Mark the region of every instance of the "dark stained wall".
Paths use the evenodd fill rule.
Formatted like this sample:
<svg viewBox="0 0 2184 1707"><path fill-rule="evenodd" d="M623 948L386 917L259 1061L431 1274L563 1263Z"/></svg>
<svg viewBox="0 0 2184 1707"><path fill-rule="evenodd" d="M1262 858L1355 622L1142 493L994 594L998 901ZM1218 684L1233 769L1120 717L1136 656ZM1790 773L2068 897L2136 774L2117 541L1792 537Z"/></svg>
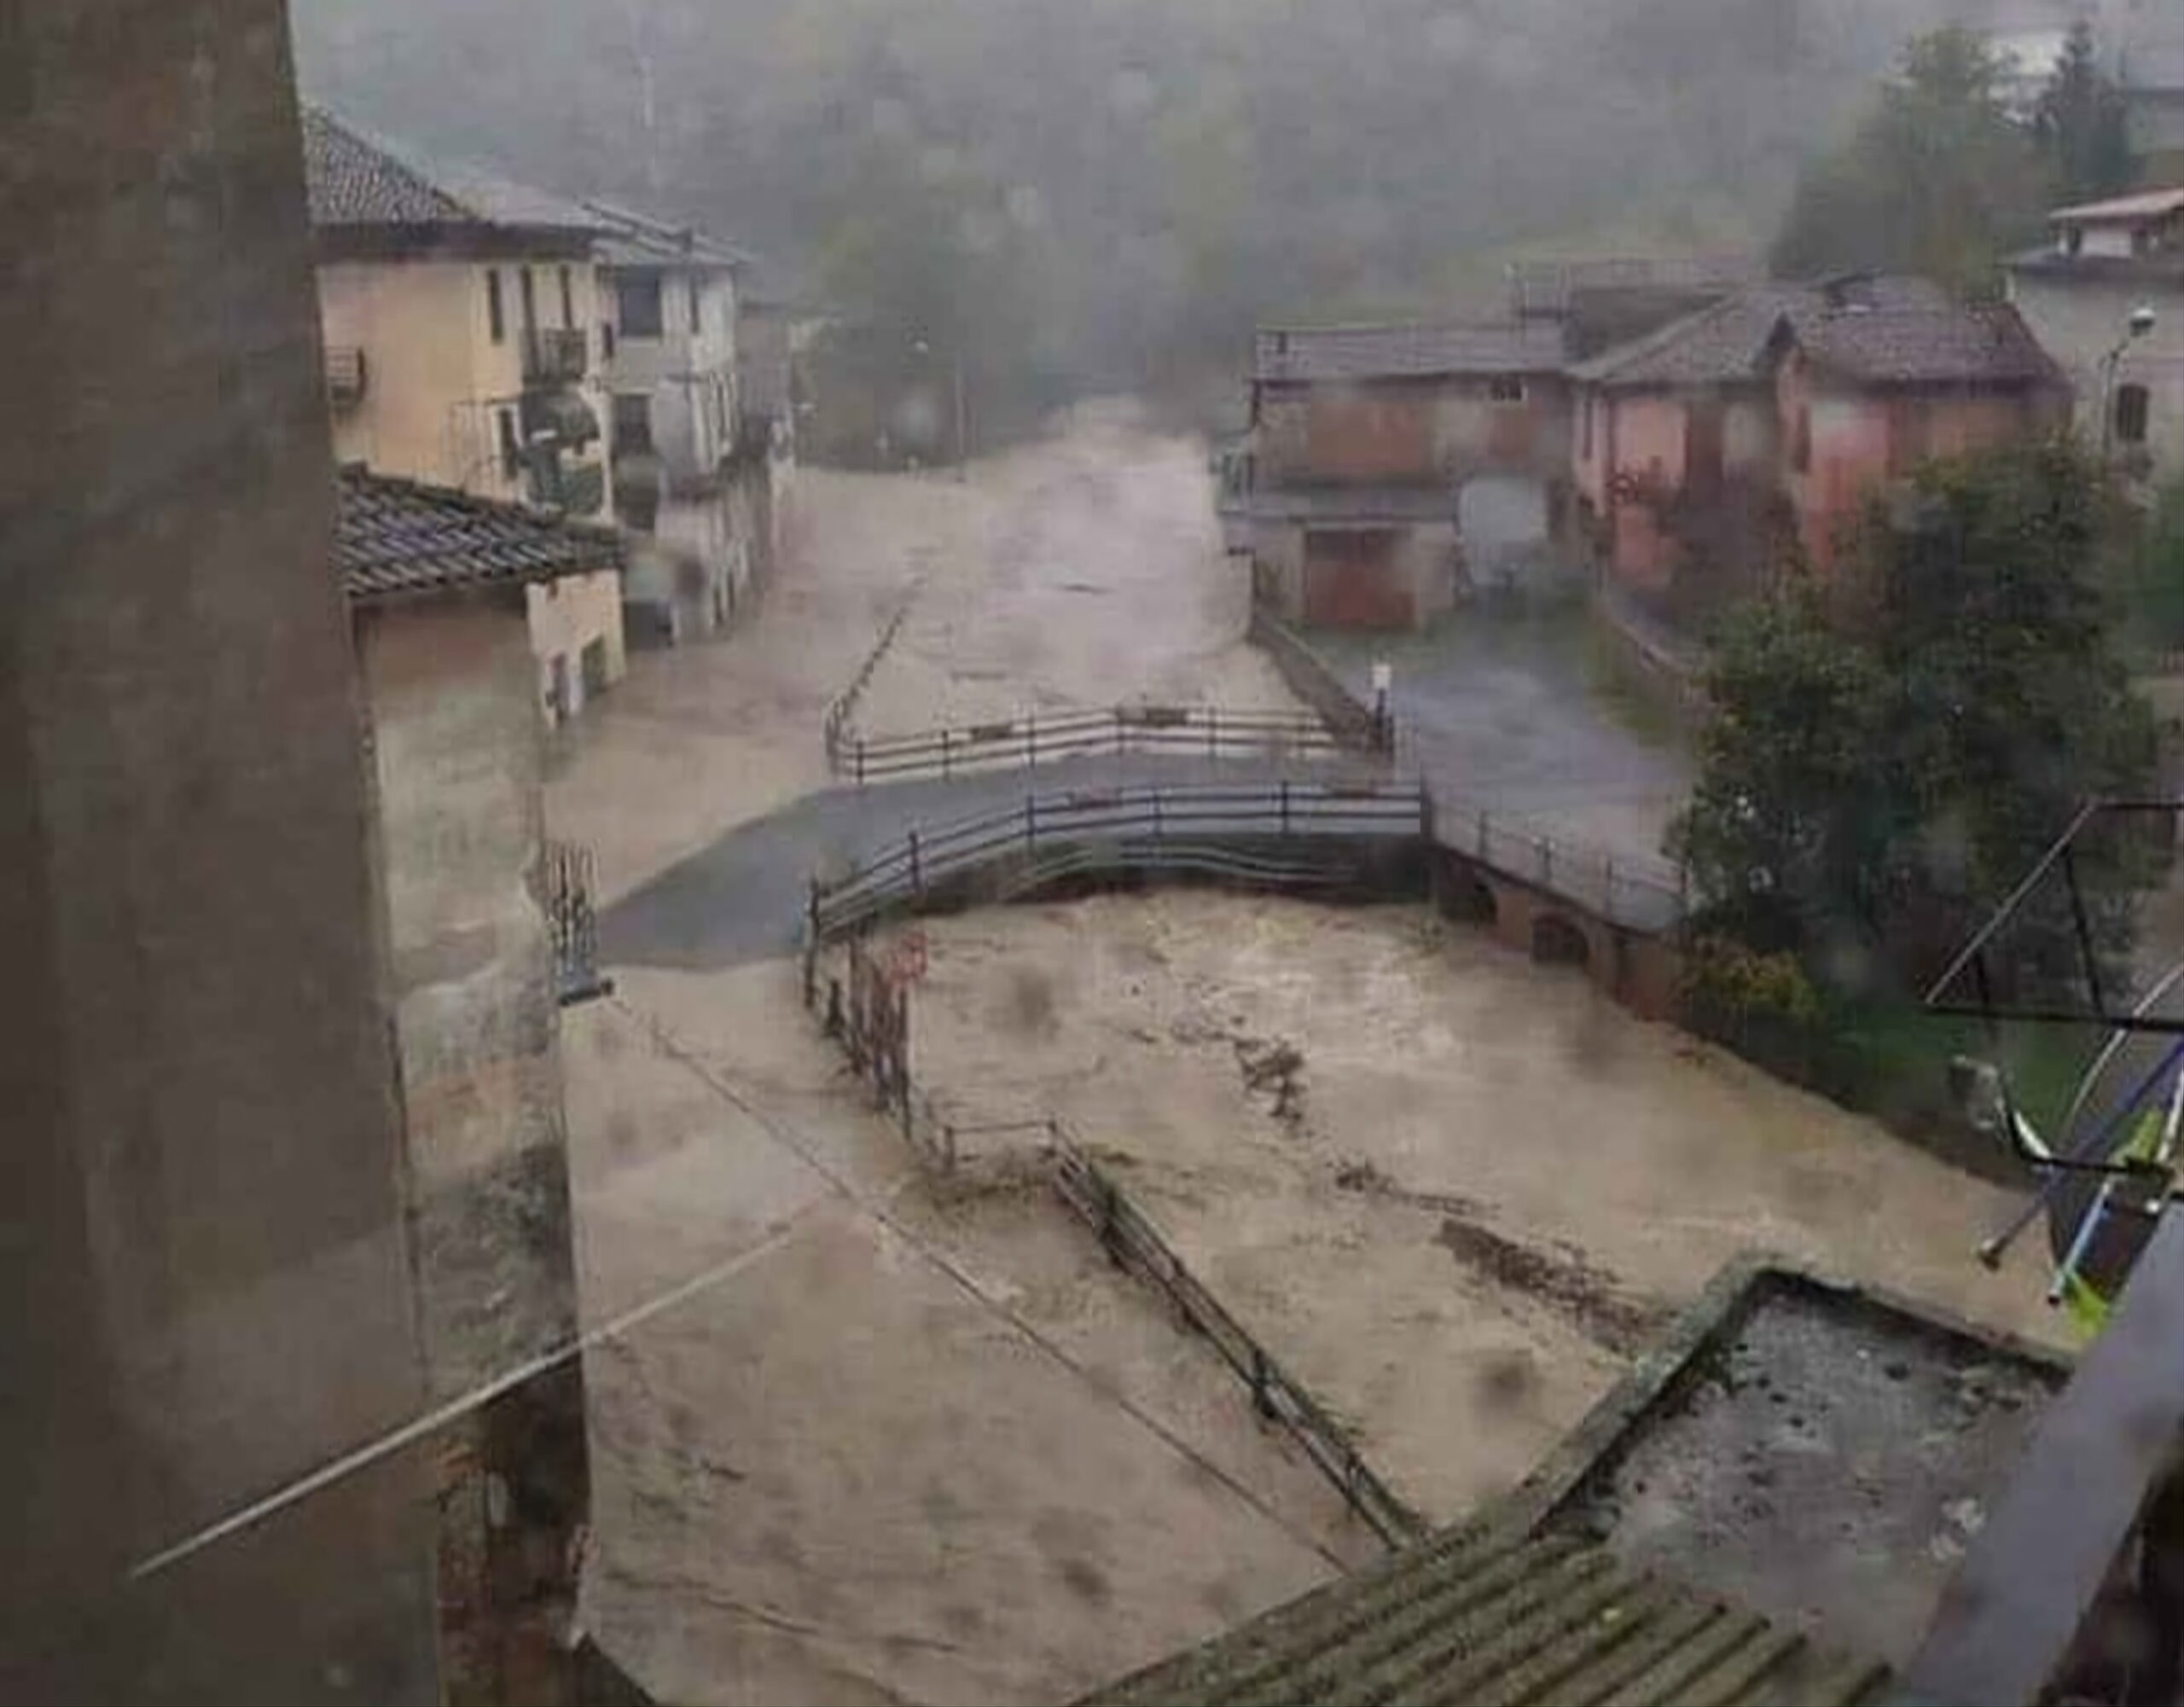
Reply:
<svg viewBox="0 0 2184 1707"><path fill-rule="evenodd" d="M125 1565L414 1414L423 1391L398 1192L399 1127L347 620L328 571L329 463L285 19L280 0L76 0L0 11L0 214L9 235L0 313L15 382L0 458L0 1087L9 1133L0 1193L0 1350L10 1395L0 1414L0 1695L405 1700L435 1697L429 1507L419 1464L401 1458L125 1595Z"/></svg>

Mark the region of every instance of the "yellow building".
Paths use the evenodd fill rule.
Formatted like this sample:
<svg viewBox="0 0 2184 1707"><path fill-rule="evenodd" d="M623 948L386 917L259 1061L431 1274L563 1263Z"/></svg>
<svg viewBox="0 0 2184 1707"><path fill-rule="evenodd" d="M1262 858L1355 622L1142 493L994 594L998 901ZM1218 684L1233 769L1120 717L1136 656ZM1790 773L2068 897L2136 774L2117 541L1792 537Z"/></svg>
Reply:
<svg viewBox="0 0 2184 1707"><path fill-rule="evenodd" d="M304 113L305 151L335 452L340 462L561 514L611 520L609 417L601 373L607 315L596 260L602 222L583 206L467 166L426 160L319 110ZM542 711L558 723L625 672L620 575L607 571L530 589L530 627Z"/></svg>

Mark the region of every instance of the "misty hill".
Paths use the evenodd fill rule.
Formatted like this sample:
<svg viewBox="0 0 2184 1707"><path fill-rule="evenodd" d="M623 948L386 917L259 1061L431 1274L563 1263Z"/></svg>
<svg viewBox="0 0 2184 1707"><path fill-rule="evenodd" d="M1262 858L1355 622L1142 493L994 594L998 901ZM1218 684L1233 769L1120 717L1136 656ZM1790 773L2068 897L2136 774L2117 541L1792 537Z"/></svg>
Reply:
<svg viewBox="0 0 2184 1707"><path fill-rule="evenodd" d="M1129 381L1165 363L1232 359L1252 317L1267 312L1372 313L1491 289L1496 261L1514 251L1762 248L1803 160L1833 136L1908 32L1949 15L2007 29L2066 20L2067 0L1949 5L1943 0L292 0L305 90L377 128L567 189L630 197L712 224L789 261L836 303L968 352L978 369L1029 364L1070 383Z"/></svg>

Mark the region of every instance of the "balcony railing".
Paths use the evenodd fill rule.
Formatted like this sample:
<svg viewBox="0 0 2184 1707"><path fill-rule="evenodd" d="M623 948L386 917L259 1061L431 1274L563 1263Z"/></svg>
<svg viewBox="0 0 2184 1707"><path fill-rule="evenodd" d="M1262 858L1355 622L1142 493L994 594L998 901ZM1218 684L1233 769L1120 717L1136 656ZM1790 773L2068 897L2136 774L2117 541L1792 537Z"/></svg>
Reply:
<svg viewBox="0 0 2184 1707"><path fill-rule="evenodd" d="M583 380L588 368L588 335L583 329L534 329L526 334L523 340L523 380L527 386L554 386L573 385Z"/></svg>
<svg viewBox="0 0 2184 1707"><path fill-rule="evenodd" d="M540 506L559 508L572 515L595 515L605 506L606 470L598 462L577 462L558 456L533 462L527 483L527 495L531 502Z"/></svg>
<svg viewBox="0 0 2184 1707"><path fill-rule="evenodd" d="M353 409L362 402L367 390L368 366L365 352L358 346L328 346L325 352L325 375L329 402L337 411Z"/></svg>

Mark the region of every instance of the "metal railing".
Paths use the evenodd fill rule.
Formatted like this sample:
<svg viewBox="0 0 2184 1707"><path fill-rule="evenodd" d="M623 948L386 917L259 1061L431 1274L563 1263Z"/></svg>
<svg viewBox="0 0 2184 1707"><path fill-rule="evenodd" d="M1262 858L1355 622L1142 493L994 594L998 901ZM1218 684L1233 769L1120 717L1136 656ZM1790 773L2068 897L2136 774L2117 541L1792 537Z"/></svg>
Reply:
<svg viewBox="0 0 2184 1707"><path fill-rule="evenodd" d="M613 992L613 984L600 973L593 860L589 849L568 843L549 841L544 848L544 908L547 916L557 1002L565 1007Z"/></svg>
<svg viewBox="0 0 2184 1707"><path fill-rule="evenodd" d="M884 626L850 683L828 705L822 723L822 739L830 769L839 773L842 768L840 754L845 740L852 738L847 732L850 720L874 671L895 641L915 601L918 589L914 584Z"/></svg>
<svg viewBox="0 0 2184 1707"><path fill-rule="evenodd" d="M1118 787L1025 797L1021 804L907 835L829 883L813 879L809 902L807 950L906 906L973 874L1004 868L1021 883L1091 868L1146 869L1168 867L1263 880L1295 875L1295 867L1269 856L1282 844L1314 839L1421 841L1432 822L1432 801L1418 786L1281 781L1274 784Z"/></svg>
<svg viewBox="0 0 2184 1707"><path fill-rule="evenodd" d="M1053 1184L1064 1202L1093 1228L1112 1261L1154 1285L1172 1302L1187 1324L1203 1336L1248 1389L1258 1417L1283 1429L1385 1544L1394 1549L1415 1542L1426 1532L1426 1523L1397 1497L1364 1462L1352 1440L1191 1272L1153 1223L1067 1135L1058 1122L1048 1121L1047 1141L1054 1164Z"/></svg>
<svg viewBox="0 0 2184 1707"><path fill-rule="evenodd" d="M1565 901L1609 923L1653 934L1667 934L1681 927L1692 907L1687 870L1664 861L1652 861L1554 836L1518 817L1432 788L1434 841L1497 874Z"/></svg>
<svg viewBox="0 0 2184 1707"><path fill-rule="evenodd" d="M522 340L522 377L526 385L561 386L576 384L584 377L589 363L588 334L583 329L536 328L524 334Z"/></svg>
<svg viewBox="0 0 2184 1707"><path fill-rule="evenodd" d="M1339 758L1354 749L1316 716L1308 712L1238 712L1210 706L1140 705L1018 717L897 736L871 737L837 726L828 752L835 770L858 783L923 776L949 777L960 773L998 768L1031 768L1073 758L1162 753L1207 758L1246 758L1269 759Z"/></svg>
<svg viewBox="0 0 2184 1707"><path fill-rule="evenodd" d="M368 387L369 365L365 351L359 346L328 346L325 351L325 378L330 404L337 410L351 409L361 404Z"/></svg>

